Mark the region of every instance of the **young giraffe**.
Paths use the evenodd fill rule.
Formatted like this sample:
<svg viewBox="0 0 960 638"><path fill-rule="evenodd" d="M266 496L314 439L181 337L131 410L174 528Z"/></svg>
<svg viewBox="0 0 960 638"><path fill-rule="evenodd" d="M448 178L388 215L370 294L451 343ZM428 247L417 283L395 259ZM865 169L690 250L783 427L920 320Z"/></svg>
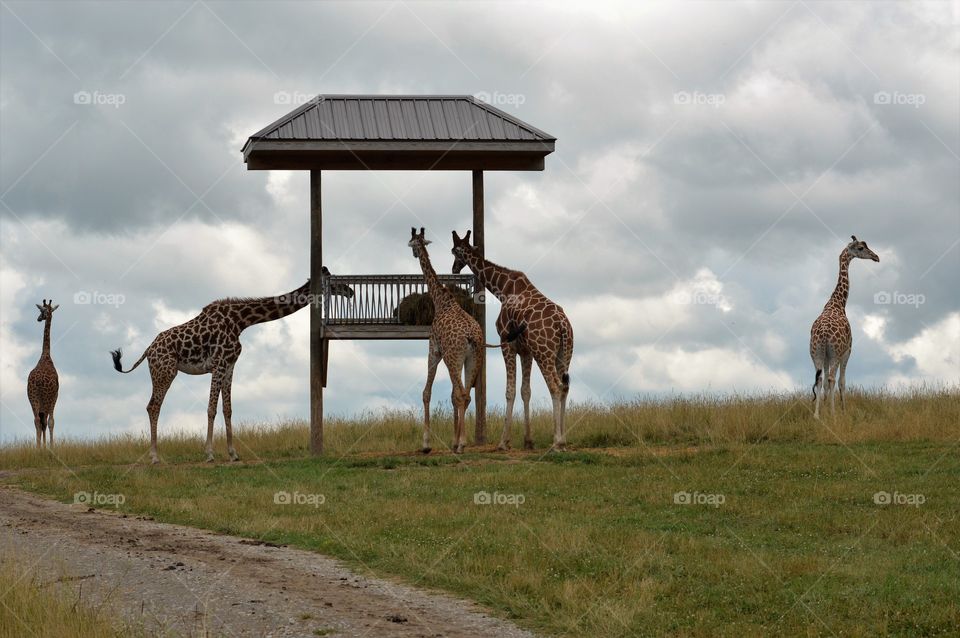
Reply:
<svg viewBox="0 0 960 638"><path fill-rule="evenodd" d="M59 389L58 375L50 354L50 339L52 314L60 305L52 306L52 299L48 302L45 298L42 305L36 304L41 313L36 320L45 322L41 355L34 369L29 373L27 387L27 395L33 414L36 433L36 443L38 448L43 447L47 439L46 432L49 428L49 445L53 447L54 437L54 411Z"/></svg>
<svg viewBox="0 0 960 638"><path fill-rule="evenodd" d="M408 244L419 261L435 310L429 343L428 374L422 397L424 408L424 428L421 452L430 453L430 403L437 367L442 359L447 366L453 388L452 401L454 408L454 453L461 454L466 443L465 412L470 402L470 390L474 389L482 371L478 363L477 350L482 347L501 347L485 344L482 330L477 320L462 308L452 294L439 280L431 264L426 248L430 241L425 239L424 229L417 235L415 228L411 228L411 238ZM526 327L518 324L518 329L504 334L504 341L516 339Z"/></svg>
<svg viewBox="0 0 960 638"><path fill-rule="evenodd" d="M879 256L868 248L866 242L859 241L852 235L852 242L847 245L839 257L839 275L835 289L820 315L812 325L810 343L810 354L816 369L815 380L813 387L815 405L814 417L819 419L821 396L825 390L830 396L832 414L835 410L834 383L839 368L838 390L840 394L841 408L844 408L845 370L852 349L852 334L845 312L845 308L849 290L849 264L854 258L867 259L879 262Z"/></svg>
<svg viewBox="0 0 960 638"><path fill-rule="evenodd" d="M553 449L562 451L566 445L564 423L566 402L569 390L569 369L573 352L573 328L562 308L542 294L522 272L510 270L484 259L476 248L470 245L470 230L462 240L454 230L452 252L454 256L453 273L459 273L465 265L470 268L485 288L489 290L501 301L502 306L496 324L499 335L507 334L515 325L526 325L526 333L514 343L503 343L502 350L507 372L505 425L498 449L509 449L513 409L516 393L516 357L520 356L522 373L521 395L524 405L525 449L533 449L530 425L530 378L533 359L537 362L552 397L555 427Z"/></svg>
<svg viewBox="0 0 960 638"><path fill-rule="evenodd" d="M252 325L284 318L309 304L310 284L309 280L303 286L289 293L275 297L253 298L226 298L209 303L199 315L183 324L161 332L129 370L122 370L120 349L112 352L115 370L125 374L133 371L144 359L148 360L152 383L152 395L147 405L151 440L150 456L153 463L159 463L157 448L157 426L160 409L166 393L178 372L194 375L212 374L207 416L206 461L213 462L213 430L219 398L222 393L227 446L230 459L235 461L240 459L233 445L232 432L232 408L231 397L233 370L242 348L239 338L242 331ZM338 285L332 289L331 294L353 297L353 290L346 286Z"/></svg>

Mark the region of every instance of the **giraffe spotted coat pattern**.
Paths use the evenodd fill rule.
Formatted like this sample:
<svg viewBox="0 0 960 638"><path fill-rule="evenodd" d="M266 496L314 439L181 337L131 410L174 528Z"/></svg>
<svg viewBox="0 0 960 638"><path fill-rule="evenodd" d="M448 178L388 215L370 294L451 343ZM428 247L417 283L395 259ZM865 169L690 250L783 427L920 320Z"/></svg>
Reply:
<svg viewBox="0 0 960 638"><path fill-rule="evenodd" d="M835 412L834 384L836 380L841 402L841 408L845 407L844 397L845 385L845 370L852 348L852 334L845 310L849 292L849 265L853 259L866 259L879 262L879 256L868 248L867 244L852 236L852 241L844 248L839 258L839 273L836 287L820 314L811 327L810 354L816 369L813 389L815 406L814 411L815 418L819 418L821 400L825 393L829 395L831 404L831 412Z"/></svg>
<svg viewBox="0 0 960 638"><path fill-rule="evenodd" d="M555 429L553 443L553 449L562 450L565 446L565 411L569 388L569 372L573 351L574 341L572 325L561 307L542 294L530 281L523 272L507 269L485 259L477 248L470 245L470 230L462 240L454 230L452 252L454 256L453 273L459 273L465 265L470 268L483 286L497 297L503 306L495 324L502 339L517 326L523 325L527 330L514 341L505 340L501 347L506 367L506 408L504 428L498 448L509 449L513 409L516 393L516 360L519 355L523 377L521 394L524 405L525 448L533 449L530 425L530 378L533 360L537 362L552 398Z"/></svg>
<svg viewBox="0 0 960 638"><path fill-rule="evenodd" d="M240 459L233 445L231 392L234 367L242 349L239 338L242 331L252 325L283 318L304 307L310 302L310 284L309 279L302 287L280 296L259 298L227 298L215 301L204 307L200 314L185 323L161 332L129 370L122 370L120 349L112 352L115 369L125 374L134 370L145 358L148 362L152 384L152 395L147 405L151 441L150 454L153 464L160 461L157 448L157 427L159 414L165 396L178 371L193 375L212 374L208 406L206 447L207 461L213 461L213 429L219 400L222 396L228 454L232 461ZM330 293L351 297L354 291L343 285Z"/></svg>
<svg viewBox="0 0 960 638"><path fill-rule="evenodd" d="M29 373L27 385L27 395L33 413L37 447L42 447L48 440L51 447L54 441L54 412L59 390L58 375L50 353L50 340L52 316L59 306L44 299L42 305L36 305L40 312L37 321L44 322L44 328L41 355L34 369Z"/></svg>

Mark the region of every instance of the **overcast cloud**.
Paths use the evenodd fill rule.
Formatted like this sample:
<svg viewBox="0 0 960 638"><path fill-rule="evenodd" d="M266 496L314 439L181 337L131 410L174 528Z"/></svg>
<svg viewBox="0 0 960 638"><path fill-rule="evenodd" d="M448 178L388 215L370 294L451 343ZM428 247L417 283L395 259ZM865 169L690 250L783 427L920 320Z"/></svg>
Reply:
<svg viewBox="0 0 960 638"><path fill-rule="evenodd" d="M779 391L811 386L808 331L836 282L838 256L852 233L869 242L882 261L853 263L848 313L855 335L848 382L868 387L960 383L960 101L957 3L807 2L570 4L211 2L4 2L0 8L0 311L0 441L34 436L24 383L40 352L42 331L34 304L47 297L61 304L53 323L53 356L62 380L56 418L61 435L84 436L127 430L146 433L147 369L122 377L113 371L107 351L122 345L131 364L159 331L190 318L215 297L277 294L300 285L308 277L308 183L304 173L246 171L239 150L248 136L293 108L274 99L280 91L295 99L321 93L478 94L559 139L543 173L487 173L487 256L522 271L568 311L576 331L572 395L578 402L674 393ZM437 270L450 270L449 233L470 224L470 176L464 173L336 173L324 176L324 256L334 273L418 272L406 243L410 225L426 225ZM239 422L304 416L308 413L308 313L249 329L235 374L234 415ZM333 344L326 411L343 414L387 407L419 408L426 358L426 342L344 343ZM204 430L209 377L179 376L165 402L160 431ZM503 361L493 352L487 377L491 403L503 403ZM535 401L546 406L543 379L534 378ZM449 397L449 384L440 379L434 397ZM97 104L75 103L78 91Z"/></svg>

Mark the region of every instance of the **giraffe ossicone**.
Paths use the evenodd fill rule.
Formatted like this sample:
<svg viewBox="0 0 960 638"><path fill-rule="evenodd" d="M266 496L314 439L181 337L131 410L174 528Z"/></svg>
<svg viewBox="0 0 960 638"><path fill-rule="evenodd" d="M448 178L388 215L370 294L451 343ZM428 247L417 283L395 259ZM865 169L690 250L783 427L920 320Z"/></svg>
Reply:
<svg viewBox="0 0 960 638"><path fill-rule="evenodd" d="M852 350L852 333L845 309L849 293L849 265L853 259L867 259L879 263L879 256L869 248L865 242L851 236L851 242L844 248L839 257L839 271L837 283L833 292L819 316L812 325L810 340L810 354L815 367L815 380L813 385L814 403L814 417L819 420L820 412L820 405L825 393L830 396L831 414L835 413L835 403L834 386L835 382L840 395L841 409L845 408L845 369Z"/></svg>
<svg viewBox="0 0 960 638"><path fill-rule="evenodd" d="M157 427L160 410L165 396L178 372L194 375L212 374L208 405L206 447L207 461L213 462L213 429L219 401L222 396L228 454L232 461L240 460L233 444L232 425L232 384L234 367L242 349L239 338L242 331L253 325L283 318L310 304L310 280L302 286L284 295L258 298L225 298L210 303L195 317L183 324L167 329L158 335L131 368L123 371L120 349L111 352L116 370L125 374L134 370L146 359L148 363L152 382L152 394L147 406L151 439L150 454L153 464L160 461L157 445ZM333 288L330 293L353 297L353 290L346 286Z"/></svg>
<svg viewBox="0 0 960 638"><path fill-rule="evenodd" d="M504 341L501 347L507 374L505 424L498 448L509 449L513 410L516 393L516 358L520 357L522 376L521 396L524 404L525 448L533 449L530 421L530 378L533 360L537 362L549 390L553 404L554 426L553 450L563 450L566 444L565 427L565 411L570 382L569 372L573 351L573 331L571 323L560 306L549 299L534 286L523 272L507 269L488 260L470 242L470 230L462 239L452 231L454 261L452 271L456 274L468 266L482 285L501 301L501 311L496 322L496 328ZM526 329L515 341L506 339L519 325Z"/></svg>
<svg viewBox="0 0 960 638"><path fill-rule="evenodd" d="M39 449L48 442L52 448L54 440L54 412L59 390L58 374L50 354L51 346L50 341L52 317L59 305L53 305L52 300L43 299L42 304L35 304L40 312L36 322L44 322L44 328L41 355L36 365L28 375L27 394L33 415L36 434L36 444Z"/></svg>
<svg viewBox="0 0 960 638"><path fill-rule="evenodd" d="M462 308L454 295L440 281L430 261L426 246L432 242L425 238L425 230L421 227L419 235L413 227L408 245L419 262L435 310L429 342L427 379L422 396L424 411L424 427L421 451L428 454L431 450L430 439L430 403L437 367L442 359L447 367L453 389L451 397L454 409L454 439L452 447L455 454L462 453L466 444L465 412L470 402L470 391L475 388L482 372L479 350L484 347L501 347L497 344L491 345L485 343L482 330L476 319ZM504 338L512 340L520 336L527 327L520 326Z"/></svg>

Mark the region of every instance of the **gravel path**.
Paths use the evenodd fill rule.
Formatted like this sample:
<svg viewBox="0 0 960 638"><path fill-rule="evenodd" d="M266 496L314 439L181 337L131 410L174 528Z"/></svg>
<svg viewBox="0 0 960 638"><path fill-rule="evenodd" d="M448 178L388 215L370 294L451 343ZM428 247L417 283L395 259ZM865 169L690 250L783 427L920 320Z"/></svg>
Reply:
<svg viewBox="0 0 960 638"><path fill-rule="evenodd" d="M104 602L125 621L145 627L151 634L194 636L318 636L418 637L533 636L508 622L490 616L474 603L380 579L358 575L337 561L318 554L154 521L149 518L118 515L43 499L13 488L0 487L0 556L14 555L23 564L36 566L44 583L61 583L77 592L91 606Z"/></svg>

